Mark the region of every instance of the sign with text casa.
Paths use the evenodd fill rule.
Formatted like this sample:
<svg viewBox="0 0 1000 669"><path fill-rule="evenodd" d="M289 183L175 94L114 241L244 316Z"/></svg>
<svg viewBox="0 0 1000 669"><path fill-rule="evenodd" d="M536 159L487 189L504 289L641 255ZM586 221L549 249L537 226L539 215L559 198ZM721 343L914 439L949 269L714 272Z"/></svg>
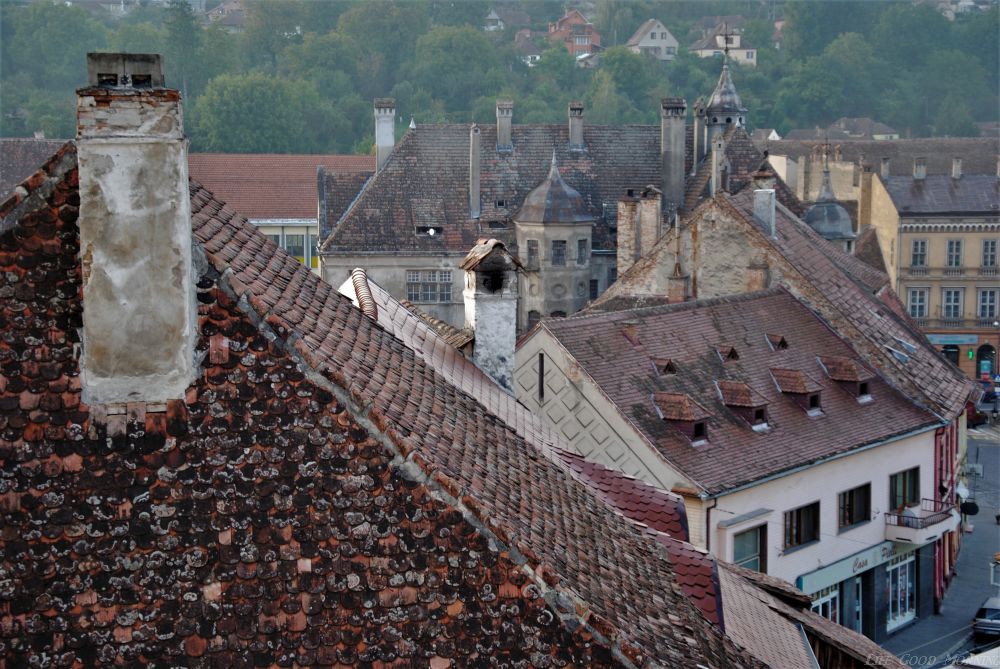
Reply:
<svg viewBox="0 0 1000 669"><path fill-rule="evenodd" d="M910 552L916 548L915 546L889 541L885 541L853 555L842 559L829 565L800 576L796 580L796 586L807 594L813 593L858 575L888 561L897 556Z"/></svg>

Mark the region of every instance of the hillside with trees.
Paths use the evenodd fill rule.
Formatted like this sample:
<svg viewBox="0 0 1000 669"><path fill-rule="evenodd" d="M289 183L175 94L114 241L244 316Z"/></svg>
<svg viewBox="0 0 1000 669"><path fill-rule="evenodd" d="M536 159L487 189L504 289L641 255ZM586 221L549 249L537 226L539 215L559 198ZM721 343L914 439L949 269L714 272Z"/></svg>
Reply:
<svg viewBox="0 0 1000 669"><path fill-rule="evenodd" d="M106 50L163 53L168 84L182 90L192 150L235 152L368 152L373 139L372 98L395 97L402 132L411 116L417 123L493 121L496 97L515 100L515 123L562 122L569 100L584 100L589 123L651 123L657 120L657 100L664 95L683 96L690 102L712 91L721 62L689 55L684 48L699 38L698 21L706 16L743 15L745 41L759 48L757 68L733 66L736 84L751 110L751 127L795 128L825 126L841 116L870 116L913 136L976 136L975 123L998 120L998 9L948 20L929 6L900 2L842 2L731 0L676 2L597 0L593 18L605 45L599 69L580 69L563 47L545 48L536 67L528 67L514 47L514 31L484 32L480 25L492 6L525 10L537 32L562 15L563 2L532 0L509 2L417 0L379 1L246 0L247 18L243 33L229 33L195 15L185 0L158 3L144 0L121 18L100 17L72 4L42 0L30 3L0 2L0 135L29 136L40 129L49 137L71 137L74 131L74 88L85 82L85 53ZM637 55L621 46L645 18L661 19L682 44L678 58L668 63ZM776 18L785 18L781 48L776 50L772 35Z"/></svg>

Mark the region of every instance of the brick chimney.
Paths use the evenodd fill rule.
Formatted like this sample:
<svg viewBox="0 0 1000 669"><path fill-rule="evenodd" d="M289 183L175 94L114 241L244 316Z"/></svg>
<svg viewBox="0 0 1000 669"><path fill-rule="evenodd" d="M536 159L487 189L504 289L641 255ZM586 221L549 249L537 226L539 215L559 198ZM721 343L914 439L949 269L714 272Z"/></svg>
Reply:
<svg viewBox="0 0 1000 669"><path fill-rule="evenodd" d="M661 189L668 206L668 212L676 212L684 206L685 171L685 144L686 102L681 98L662 98L661 103Z"/></svg>
<svg viewBox="0 0 1000 669"><path fill-rule="evenodd" d="M395 141L394 131L395 107L395 100L391 98L377 98L374 102L375 130L376 160L377 170L381 170L387 161L394 147Z"/></svg>
<svg viewBox="0 0 1000 669"><path fill-rule="evenodd" d="M481 132L477 125L473 124L470 129L469 156L469 216L473 219L478 219L481 214L480 173L481 168L480 161Z"/></svg>
<svg viewBox="0 0 1000 669"><path fill-rule="evenodd" d="M569 136L569 146L570 150L584 150L583 120L583 115L584 107L582 102L575 101L569 103L568 110Z"/></svg>
<svg viewBox="0 0 1000 669"><path fill-rule="evenodd" d="M922 157L914 158L913 175L913 179L919 181L926 179L926 158Z"/></svg>
<svg viewBox="0 0 1000 669"><path fill-rule="evenodd" d="M510 100L497 100L496 105L497 133L497 152L509 152L513 150L512 137L512 122L513 102Z"/></svg>
<svg viewBox="0 0 1000 669"><path fill-rule="evenodd" d="M160 55L92 53L87 56L88 86L77 91L77 138L80 201L79 223L83 281L83 316L81 374L84 401L90 404L163 401L181 398L195 377L196 304L192 273L192 240L186 140L184 136L180 93L165 87Z"/></svg>

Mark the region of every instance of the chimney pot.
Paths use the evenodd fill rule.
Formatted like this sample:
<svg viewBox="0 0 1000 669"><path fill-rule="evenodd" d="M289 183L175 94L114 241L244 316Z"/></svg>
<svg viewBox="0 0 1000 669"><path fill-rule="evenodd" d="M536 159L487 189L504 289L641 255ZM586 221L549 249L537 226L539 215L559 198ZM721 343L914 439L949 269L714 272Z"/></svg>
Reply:
<svg viewBox="0 0 1000 669"><path fill-rule="evenodd" d="M162 88L165 84L161 56L156 54L108 53L87 53L87 67L88 85L107 88Z"/></svg>
<svg viewBox="0 0 1000 669"><path fill-rule="evenodd" d="M962 158L958 157L954 157L952 163L952 178L956 180L961 179L962 175Z"/></svg>
<svg viewBox="0 0 1000 669"><path fill-rule="evenodd" d="M584 150L583 122L583 115L584 107L582 102L574 101L569 103L568 111L569 125L569 148L572 150Z"/></svg>
<svg viewBox="0 0 1000 669"><path fill-rule="evenodd" d="M376 161L377 170L381 170L386 163L394 147L395 141L394 127L395 115L395 100L391 98L375 98L374 103L375 129Z"/></svg>
<svg viewBox="0 0 1000 669"><path fill-rule="evenodd" d="M914 180L924 180L926 177L926 158L920 157L914 159L913 176Z"/></svg>
<svg viewBox="0 0 1000 669"><path fill-rule="evenodd" d="M496 105L497 133L497 151L513 151L512 138L512 122L513 102L510 100L497 100Z"/></svg>
<svg viewBox="0 0 1000 669"><path fill-rule="evenodd" d="M754 198L753 215L763 226L768 235L772 237L776 237L775 204L775 189L758 189L754 191Z"/></svg>

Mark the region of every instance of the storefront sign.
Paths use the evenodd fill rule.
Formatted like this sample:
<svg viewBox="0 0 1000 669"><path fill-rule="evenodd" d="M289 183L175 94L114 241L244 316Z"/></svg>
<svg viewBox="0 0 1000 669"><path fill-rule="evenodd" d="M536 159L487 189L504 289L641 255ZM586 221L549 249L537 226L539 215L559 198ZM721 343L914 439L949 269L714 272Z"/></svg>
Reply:
<svg viewBox="0 0 1000 669"><path fill-rule="evenodd" d="M973 345L978 344L978 335L944 334L926 334L927 338L935 345Z"/></svg>
<svg viewBox="0 0 1000 669"><path fill-rule="evenodd" d="M796 586L807 594L813 593L867 571L896 557L914 551L918 546L889 541L885 541L861 552L804 575L800 576L796 579Z"/></svg>

